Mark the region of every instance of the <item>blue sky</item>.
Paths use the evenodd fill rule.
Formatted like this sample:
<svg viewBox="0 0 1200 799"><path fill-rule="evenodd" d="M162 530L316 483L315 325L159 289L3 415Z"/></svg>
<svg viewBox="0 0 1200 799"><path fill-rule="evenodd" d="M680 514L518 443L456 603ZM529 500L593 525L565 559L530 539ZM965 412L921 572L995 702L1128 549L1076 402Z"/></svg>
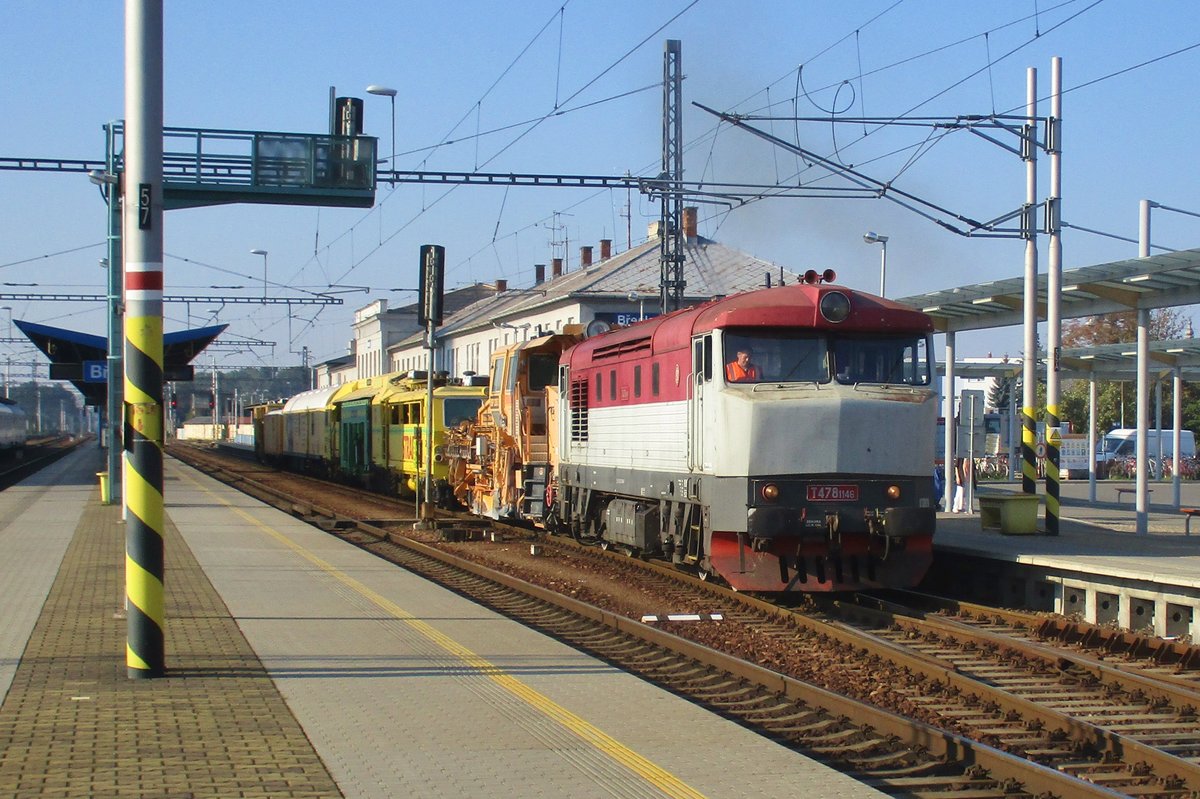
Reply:
<svg viewBox="0 0 1200 799"><path fill-rule="evenodd" d="M363 91L369 83L396 87L396 167L404 169L591 174L657 174L661 157L662 55L665 38L683 41L685 177L723 182L818 179L822 172L694 108L693 101L721 110L785 116L913 117L1020 112L1025 104L1026 67L1038 68L1040 97L1049 95L1051 56L1064 61L1063 219L1074 225L1135 238L1139 199L1200 212L1195 161L1200 40L1200 7L1188 1L966 2L923 0L764 2L580 0L502 4L479 2L168 2L165 35L165 123L172 126L321 133L327 128L329 88L365 99L366 132L392 150L390 103ZM263 259L248 251L265 248L272 293L358 285L342 306L312 309L211 304L166 305L166 330L228 321L231 335L276 342L276 348L216 353L219 365L298 364L303 345L319 360L345 353L353 310L378 297L403 305L413 295L389 290L414 285L419 245L438 242L447 248L447 286L505 278L515 287L532 283L534 263L550 263L553 242L566 240L568 263L577 263L579 246L612 237L617 252L643 241L658 204L620 190L381 187L372 211L240 205L169 212L165 224L167 294L261 294ZM891 202L865 199L771 199L735 208L703 207L700 233L795 270L834 268L846 285L876 291L880 251L861 240L867 229L888 235L888 295L901 296L1022 274L1022 242L957 236ZM0 40L1 157L103 158L102 123L123 116L123 3L46 1L10 3ZM968 133L940 136L925 128L853 124L762 122L776 134L951 210L984 221L1018 208L1025 195L1025 167L1013 154ZM105 214L97 189L78 174L1 172L0 281L39 284L19 291L102 293ZM104 333L104 310L99 305L9 302L15 318ZM1133 256L1137 245L1070 229L1063 238L1066 269ZM1159 210L1154 217L1154 243L1177 249L1200 245L1200 220ZM965 356L1018 351L1019 330L960 337ZM1049 190L1048 163L1042 159L1039 198ZM5 345L13 357L28 358L29 347Z"/></svg>

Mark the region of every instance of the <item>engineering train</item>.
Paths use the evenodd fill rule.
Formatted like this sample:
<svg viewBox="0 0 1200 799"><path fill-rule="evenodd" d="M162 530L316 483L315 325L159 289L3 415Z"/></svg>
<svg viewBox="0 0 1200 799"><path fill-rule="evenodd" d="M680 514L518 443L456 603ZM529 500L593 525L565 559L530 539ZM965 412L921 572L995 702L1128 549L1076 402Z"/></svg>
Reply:
<svg viewBox="0 0 1200 799"><path fill-rule="evenodd" d="M444 503L451 501L444 448L446 430L474 418L484 396L481 378L454 381L439 373L434 379L431 444L425 434L425 416L428 411L428 385L426 372L393 373L302 392L282 404L257 405L253 414L256 455L262 460L296 470L368 487L384 493L410 497L417 493L424 479L427 447L433 446L433 476L438 498Z"/></svg>
<svg viewBox="0 0 1200 799"><path fill-rule="evenodd" d="M803 282L738 294L589 337L569 329L498 349L491 356L487 396L472 423L447 431L448 479L456 498L479 516L520 520L634 555L664 557L705 577L717 575L735 589L765 593L824 592L917 585L929 567L936 518L932 471L936 411L930 317L910 308L832 283L834 274L808 272ZM730 365L738 351L753 351L752 366L738 383Z"/></svg>
<svg viewBox="0 0 1200 799"><path fill-rule="evenodd" d="M0 398L0 451L22 452L28 440L28 418L22 409L15 401L5 398Z"/></svg>

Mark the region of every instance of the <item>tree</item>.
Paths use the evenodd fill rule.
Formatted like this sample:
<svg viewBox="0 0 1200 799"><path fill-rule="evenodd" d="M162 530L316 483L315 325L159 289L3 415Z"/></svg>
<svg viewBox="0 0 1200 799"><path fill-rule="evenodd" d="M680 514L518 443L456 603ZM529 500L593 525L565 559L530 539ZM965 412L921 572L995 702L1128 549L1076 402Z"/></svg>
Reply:
<svg viewBox="0 0 1200 799"><path fill-rule="evenodd" d="M995 379L987 395L987 405L996 412L1000 413L1004 413L1008 411L1011 394L1011 389L1015 379L1011 376L1003 376Z"/></svg>
<svg viewBox="0 0 1200 799"><path fill-rule="evenodd" d="M1062 341L1064 347L1084 347L1135 342L1137 335L1137 311L1128 311L1072 320L1064 323ZM1098 431L1105 431L1117 426L1132 426L1136 417L1136 391L1125 381L1098 381L1096 411ZM1075 429L1086 431L1088 416L1088 380L1065 380L1060 403L1060 417L1071 421ZM1174 308L1152 309L1149 315L1149 336L1151 340L1181 339L1190 328L1190 319ZM1186 385L1183 395L1184 407L1184 428L1195 429L1200 423L1200 402L1188 403L1192 393ZM1164 408L1170 408L1171 388L1169 382L1163 393ZM1164 427L1171 427L1170 413L1165 413Z"/></svg>

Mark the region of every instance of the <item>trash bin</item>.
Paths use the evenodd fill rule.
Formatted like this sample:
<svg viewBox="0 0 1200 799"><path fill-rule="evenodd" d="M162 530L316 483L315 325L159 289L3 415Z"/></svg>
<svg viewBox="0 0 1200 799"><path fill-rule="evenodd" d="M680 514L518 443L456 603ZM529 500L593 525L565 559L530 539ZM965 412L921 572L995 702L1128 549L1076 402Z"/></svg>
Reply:
<svg viewBox="0 0 1200 799"><path fill-rule="evenodd" d="M109 499L109 471L101 471L96 473L99 480L100 494L101 504L110 504Z"/></svg>
<svg viewBox="0 0 1200 799"><path fill-rule="evenodd" d="M1037 534L1039 498L1036 494L1009 494L995 495L976 495L979 501L981 528L985 530L993 529L998 530L1003 534Z"/></svg>

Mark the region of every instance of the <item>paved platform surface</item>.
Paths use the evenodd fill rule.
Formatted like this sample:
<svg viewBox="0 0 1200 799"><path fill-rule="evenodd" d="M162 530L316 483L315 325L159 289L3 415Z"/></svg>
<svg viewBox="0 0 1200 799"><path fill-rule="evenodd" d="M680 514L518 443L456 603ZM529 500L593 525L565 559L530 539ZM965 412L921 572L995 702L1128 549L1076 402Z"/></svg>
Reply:
<svg viewBox="0 0 1200 799"><path fill-rule="evenodd" d="M981 528L978 511L968 515L939 512L935 548L1028 564L1061 567L1068 565L1080 571L1139 581L1157 581L1172 586L1200 589L1200 521L1193 521L1193 535L1185 536L1185 517L1166 502L1152 502L1148 516L1148 534L1137 534L1135 512L1128 495L1119 501L1116 489L1133 487L1129 481L1100 481L1095 504L1090 501L1087 481L1065 481L1061 490L1062 509L1059 535L1005 535ZM1187 481L1182 484L1182 506L1200 508L1200 482ZM982 483L980 493L1020 491L1019 483ZM1151 498L1172 498L1171 483L1154 483ZM1044 530L1044 496L1039 512L1039 528ZM1045 487L1039 483L1039 494Z"/></svg>
<svg viewBox="0 0 1200 799"><path fill-rule="evenodd" d="M101 452L79 451L30 482L0 494L0 547L0 647L0 797L444 796L493 797L788 796L799 786L812 799L883 795L708 712L398 569L168 459L166 470L167 678L129 681L124 667L123 529L117 508L100 506L94 472L103 467Z"/></svg>

